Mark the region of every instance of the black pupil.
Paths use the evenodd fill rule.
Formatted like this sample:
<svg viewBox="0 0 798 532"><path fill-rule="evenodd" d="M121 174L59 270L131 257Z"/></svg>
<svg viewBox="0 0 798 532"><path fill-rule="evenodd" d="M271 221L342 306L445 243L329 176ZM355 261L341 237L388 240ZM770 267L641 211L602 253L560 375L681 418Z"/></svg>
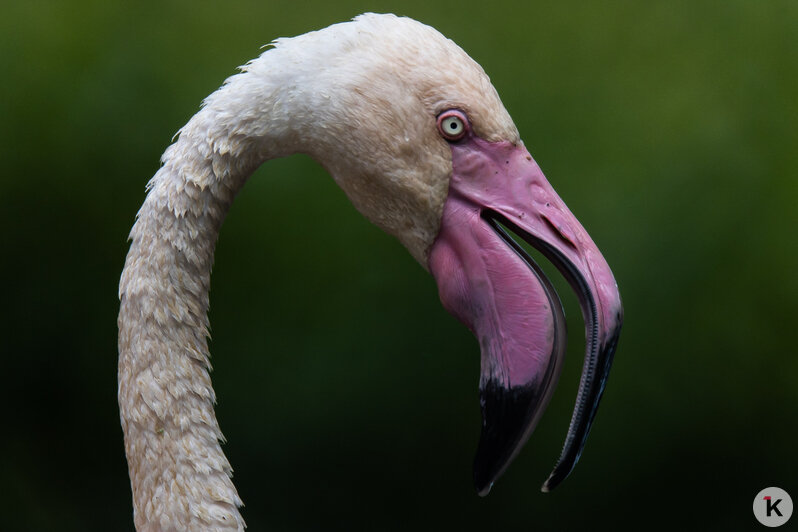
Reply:
<svg viewBox="0 0 798 532"><path fill-rule="evenodd" d="M455 130L459 127L455 121L451 121L450 124L450 129Z"/></svg>

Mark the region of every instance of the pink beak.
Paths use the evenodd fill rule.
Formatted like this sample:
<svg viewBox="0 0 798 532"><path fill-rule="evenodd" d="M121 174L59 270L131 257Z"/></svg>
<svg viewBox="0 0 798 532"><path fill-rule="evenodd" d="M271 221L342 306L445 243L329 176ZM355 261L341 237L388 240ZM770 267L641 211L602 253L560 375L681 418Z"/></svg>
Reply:
<svg viewBox="0 0 798 532"><path fill-rule="evenodd" d="M480 495L486 495L532 433L548 403L559 378L566 347L565 322L559 298L540 268L510 235L510 231L537 249L557 267L579 295L586 331L586 356L574 411L562 454L542 489L547 492L557 486L573 469L582 451L604 389L616 347L622 320L622 308L617 285L610 269L591 238L554 191L524 146L506 142L490 143L470 134L452 145L453 170L439 233L430 251L429 267L438 285L440 298L445 308L467 326L478 338L481 349L480 400L483 420L481 436L474 464L475 486Z"/></svg>

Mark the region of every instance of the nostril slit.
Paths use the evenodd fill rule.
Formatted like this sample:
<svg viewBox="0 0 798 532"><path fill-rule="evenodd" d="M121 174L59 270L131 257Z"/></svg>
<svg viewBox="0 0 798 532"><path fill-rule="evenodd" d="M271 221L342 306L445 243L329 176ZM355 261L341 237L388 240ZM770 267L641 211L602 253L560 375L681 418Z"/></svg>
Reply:
<svg viewBox="0 0 798 532"><path fill-rule="evenodd" d="M576 250L576 244L573 240L561 227L554 224L547 216L543 215L542 217L550 228L572 247Z"/></svg>

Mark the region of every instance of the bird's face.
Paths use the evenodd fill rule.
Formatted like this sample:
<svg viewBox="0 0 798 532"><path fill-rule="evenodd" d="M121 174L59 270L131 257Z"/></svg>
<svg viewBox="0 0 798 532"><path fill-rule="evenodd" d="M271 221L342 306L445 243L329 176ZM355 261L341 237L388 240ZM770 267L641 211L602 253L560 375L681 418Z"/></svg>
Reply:
<svg viewBox="0 0 798 532"><path fill-rule="evenodd" d="M552 261L579 295L586 326L587 352L575 409L563 453L544 489L553 488L570 472L580 455L608 376L622 320L621 298L609 267L591 238L555 192L519 138L518 132L484 71L458 47L431 28L411 21L399 24L376 19L346 38L340 36L335 44L347 52L314 74L320 86L335 88L333 94L315 94L314 132L318 135L306 150L327 168L358 209L373 222L398 238L436 280L442 305L475 333L482 350L480 388L483 426L473 474L478 491L484 495L527 440L545 409L558 379L565 351L565 324L560 300L543 272L517 241L522 239Z"/></svg>

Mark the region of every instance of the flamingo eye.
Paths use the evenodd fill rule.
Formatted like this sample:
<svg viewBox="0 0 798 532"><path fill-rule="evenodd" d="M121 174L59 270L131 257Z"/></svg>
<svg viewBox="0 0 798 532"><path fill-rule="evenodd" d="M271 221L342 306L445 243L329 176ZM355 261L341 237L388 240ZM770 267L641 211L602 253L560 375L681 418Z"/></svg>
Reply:
<svg viewBox="0 0 798 532"><path fill-rule="evenodd" d="M437 122L439 132L446 140L451 141L459 140L464 137L468 129L468 122L467 118L462 112L455 110L448 110L439 115Z"/></svg>

